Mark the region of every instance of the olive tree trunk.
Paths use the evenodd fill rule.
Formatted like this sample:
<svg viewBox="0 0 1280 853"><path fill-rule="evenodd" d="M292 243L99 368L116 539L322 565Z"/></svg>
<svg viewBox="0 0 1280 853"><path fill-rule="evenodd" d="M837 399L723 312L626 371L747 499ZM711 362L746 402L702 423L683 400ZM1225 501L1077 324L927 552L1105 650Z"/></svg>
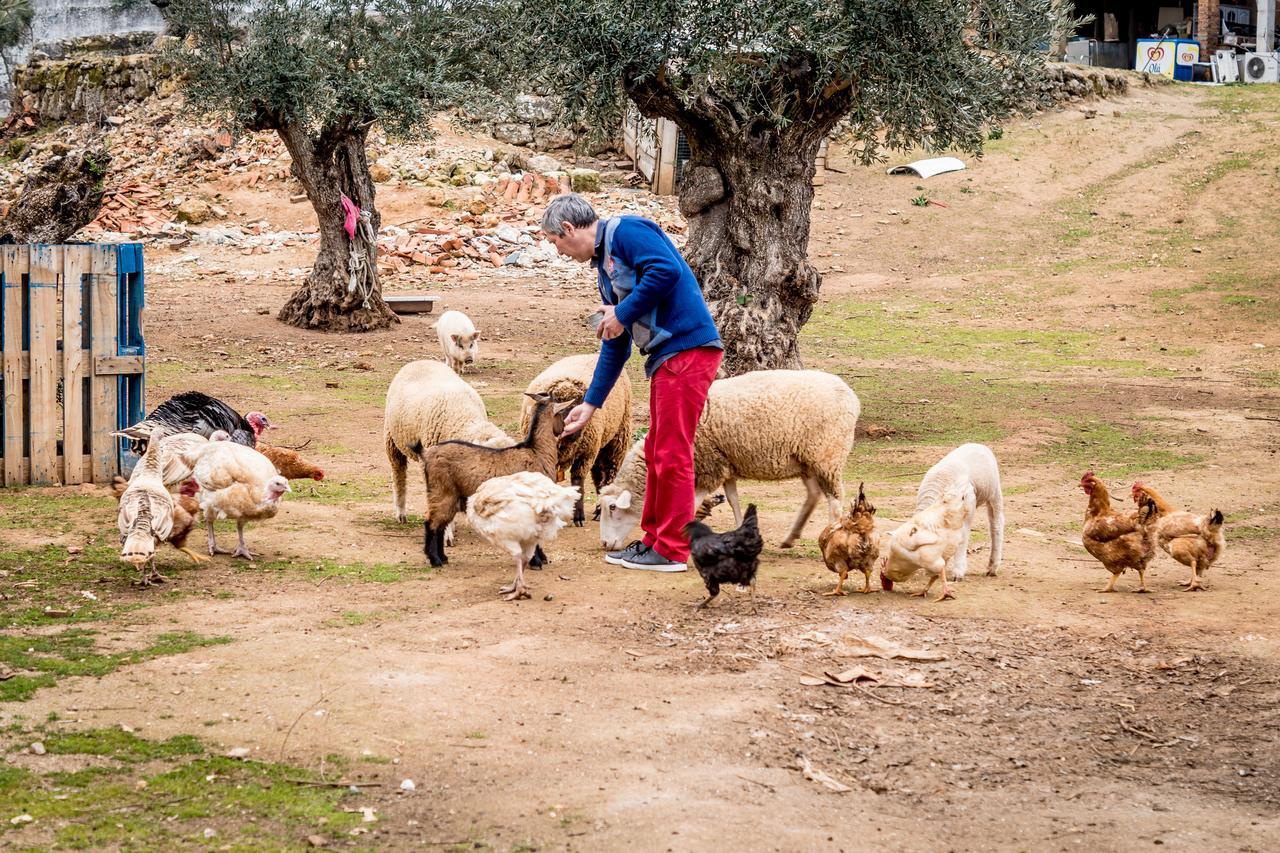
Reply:
<svg viewBox="0 0 1280 853"><path fill-rule="evenodd" d="M818 298L821 277L807 259L814 172L819 141L791 139L772 131L754 138L704 146L685 167L679 193L681 210L691 225L684 254L700 283L726 348L724 370L730 375L761 369L798 368L802 366L797 337Z"/></svg>
<svg viewBox="0 0 1280 853"><path fill-rule="evenodd" d="M680 208L691 226L684 254L702 287L725 345L724 371L730 375L761 369L801 368L798 336L818 299L821 277L807 259L815 159L822 141L850 107L852 87L847 80L819 87L819 76L807 58L799 57L787 61L787 93L794 117L787 122L770 121L733 100L706 93L686 98L664 68L655 74L624 75L623 87L642 115L673 120L685 134L691 153L679 187Z"/></svg>
<svg viewBox="0 0 1280 853"><path fill-rule="evenodd" d="M343 193L370 216L375 235L381 223L375 204L375 191L368 169L365 147L368 127L325 129L312 137L303 127L285 123L276 129L293 158L292 173L301 183L318 217L320 248L310 274L277 314L280 321L303 328L331 331L361 332L386 328L400 320L383 300L376 274L376 246L370 243L364 247L364 263L373 271L371 291L366 295L362 288L349 289L349 259L352 243L343 227L345 215L341 202Z"/></svg>

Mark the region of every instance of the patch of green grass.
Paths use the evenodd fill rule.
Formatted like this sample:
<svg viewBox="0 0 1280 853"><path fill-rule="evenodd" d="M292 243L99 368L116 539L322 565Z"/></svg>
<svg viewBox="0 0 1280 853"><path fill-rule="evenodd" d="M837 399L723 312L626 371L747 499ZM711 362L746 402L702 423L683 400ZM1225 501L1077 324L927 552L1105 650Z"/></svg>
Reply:
<svg viewBox="0 0 1280 853"><path fill-rule="evenodd" d="M302 500L329 505L343 506L388 499L390 491L389 471L386 476L378 475L353 476L342 480L328 478L319 482L312 480L294 481L290 484L293 492L289 499Z"/></svg>
<svg viewBox="0 0 1280 853"><path fill-rule="evenodd" d="M353 797L346 789L300 784L317 778L299 767L258 761L245 762L210 754L197 739L182 735L163 741L149 741L119 730L99 730L46 734L43 739L50 753L65 756L91 756L99 765L79 770L38 773L0 761L0 799L7 803L6 817L25 814L34 819L27 824L0 821L0 835L8 847L46 846L82 849L209 849L229 845L231 850L302 849L301 838L319 833L334 847L350 839L347 832L361 824L361 814L346 810ZM30 740L30 733L15 733L14 741ZM206 838L205 828L212 828L216 834Z"/></svg>
<svg viewBox="0 0 1280 853"><path fill-rule="evenodd" d="M0 701L24 701L31 698L38 689L55 685L59 679L75 676L103 676L125 665L138 663L158 657L182 653L200 647L231 642L228 637L208 637L190 632L163 633L145 647L128 651L101 652L97 644L98 632L81 628L70 628L57 633L9 635L0 635L0 663L19 674L0 683Z"/></svg>
<svg viewBox="0 0 1280 853"><path fill-rule="evenodd" d="M1151 432L1137 427L1123 426L1094 419L1071 421L1068 435L1044 448L1038 462L1062 464L1081 471L1091 469L1100 477L1122 477L1159 470L1168 471L1196 463L1202 459L1200 455L1167 449L1168 442Z"/></svg>
<svg viewBox="0 0 1280 853"><path fill-rule="evenodd" d="M380 611L344 611L337 618L326 620L324 624L331 627L356 627L371 623L379 623L385 618L385 614Z"/></svg>
<svg viewBox="0 0 1280 853"><path fill-rule="evenodd" d="M806 353L827 352L865 360L885 360L900 364L902 357L970 366L988 371L998 367L1013 371L1058 370L1065 368L1103 368L1129 373L1142 372L1147 366L1139 360L1110 358L1100 355L1097 335L1080 331L977 327L963 324L964 315L940 303L885 304L853 300L840 300L819 305L800 336Z"/></svg>
<svg viewBox="0 0 1280 853"><path fill-rule="evenodd" d="M240 571L303 571L313 579L340 578L356 581L376 583L392 583L402 580L411 573L418 577L429 570L425 565L414 567L397 564L375 563L371 564L358 561L347 561L330 558L310 558L298 557L293 558L259 562L256 569L242 567Z"/></svg>
<svg viewBox="0 0 1280 853"><path fill-rule="evenodd" d="M84 515L95 527L105 518L115 519L117 502L111 496L68 493L66 489L32 488L15 487L0 490L0 529L38 529L48 533L58 532L67 533L76 528L76 519Z"/></svg>
<svg viewBox="0 0 1280 853"><path fill-rule="evenodd" d="M97 582L102 577L123 579L136 570L120 562L118 550L105 546L86 546L73 554L64 546L48 545L42 548L0 551L0 591L5 595L0 601L0 629L22 626L39 626L100 620L141 605L116 601ZM45 609L67 611L67 616L48 616ZM94 595L93 600L80 592L87 591ZM172 552L184 562L187 557ZM162 571L169 572L169 567L162 565Z"/></svg>

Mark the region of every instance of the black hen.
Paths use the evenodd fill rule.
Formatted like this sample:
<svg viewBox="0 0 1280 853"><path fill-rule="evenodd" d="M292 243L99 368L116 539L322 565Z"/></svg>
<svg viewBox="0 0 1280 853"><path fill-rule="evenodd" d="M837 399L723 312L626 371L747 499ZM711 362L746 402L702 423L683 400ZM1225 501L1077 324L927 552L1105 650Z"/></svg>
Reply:
<svg viewBox="0 0 1280 853"><path fill-rule="evenodd" d="M695 565L705 583L709 596L697 606L701 610L718 595L721 584L750 585L753 612L755 608L754 592L757 570L763 543L758 527L756 505L748 506L741 526L735 530L717 534L702 522L694 521L685 526L684 531L689 538L691 554Z"/></svg>
<svg viewBox="0 0 1280 853"><path fill-rule="evenodd" d="M258 435L265 429L275 428L262 412L252 412L243 417L222 401L200 392L188 391L174 396L157 407L144 420L121 432L132 439L129 447L136 453L141 453L146 447L146 436L150 426L163 425L169 433L189 432L208 437L218 430L227 432L232 442L255 448Z"/></svg>

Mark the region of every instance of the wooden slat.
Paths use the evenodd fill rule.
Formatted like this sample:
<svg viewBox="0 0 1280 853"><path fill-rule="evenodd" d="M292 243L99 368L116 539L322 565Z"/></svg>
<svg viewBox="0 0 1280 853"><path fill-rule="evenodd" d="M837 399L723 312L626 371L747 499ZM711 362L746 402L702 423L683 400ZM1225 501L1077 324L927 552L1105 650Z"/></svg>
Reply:
<svg viewBox="0 0 1280 853"><path fill-rule="evenodd" d="M4 339L3 358L5 439L3 472L5 486L19 485L27 483L27 467L24 448L25 429L22 354L23 307L24 277L29 272L29 252L26 246L9 245L3 247L4 303Z"/></svg>
<svg viewBox="0 0 1280 853"><path fill-rule="evenodd" d="M93 276L90 292L92 341L91 350L93 358L118 356L116 335L118 316L117 298L116 253L111 246L95 245L91 248L91 272ZM110 433L117 429L118 379L115 375L93 375L91 379L90 401L91 405L92 453L91 477L95 483L109 483L118 470L118 439Z"/></svg>
<svg viewBox="0 0 1280 853"><path fill-rule="evenodd" d="M31 267L28 296L29 318L29 350L31 361L28 410L29 418L30 481L34 484L51 484L60 481L60 472L55 470L58 431L57 382L58 363L57 342L61 327L57 311L58 281L61 264L61 246L32 245L30 255Z"/></svg>
<svg viewBox="0 0 1280 853"><path fill-rule="evenodd" d="M85 456L83 452L83 381L87 374L85 352L82 347L84 322L82 299L83 276L91 269L91 248L87 246L64 246L63 251L63 402L63 452L64 466L63 483L78 484L85 481Z"/></svg>
<svg viewBox="0 0 1280 853"><path fill-rule="evenodd" d="M93 369L94 375L105 376L135 375L144 373L144 356L99 356L94 358Z"/></svg>

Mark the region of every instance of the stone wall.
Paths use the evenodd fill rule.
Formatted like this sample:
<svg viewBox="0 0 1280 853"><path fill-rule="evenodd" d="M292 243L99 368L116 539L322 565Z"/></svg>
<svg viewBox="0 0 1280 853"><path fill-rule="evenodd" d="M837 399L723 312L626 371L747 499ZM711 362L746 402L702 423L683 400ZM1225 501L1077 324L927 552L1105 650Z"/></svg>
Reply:
<svg viewBox="0 0 1280 853"><path fill-rule="evenodd" d="M152 53L135 53L120 55L74 52L66 59L35 59L16 70L14 77L13 107L24 113L32 114L42 122L95 121L103 119L122 104L170 94L177 89L177 81L172 67Z"/></svg>

